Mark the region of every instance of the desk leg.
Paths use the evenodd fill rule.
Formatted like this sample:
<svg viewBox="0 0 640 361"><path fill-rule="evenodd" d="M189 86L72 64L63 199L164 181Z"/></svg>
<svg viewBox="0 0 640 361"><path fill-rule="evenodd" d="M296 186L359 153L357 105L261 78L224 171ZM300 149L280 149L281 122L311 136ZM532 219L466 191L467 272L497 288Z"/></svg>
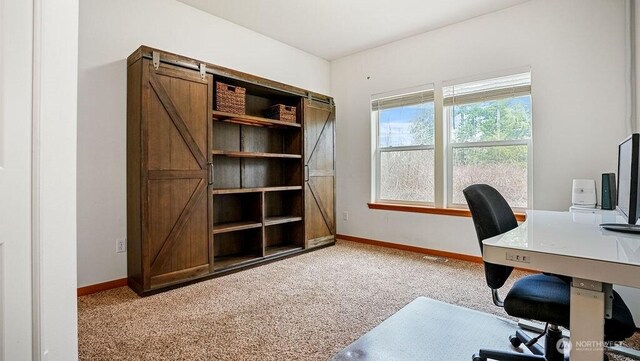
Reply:
<svg viewBox="0 0 640 361"><path fill-rule="evenodd" d="M570 305L570 320L571 348L570 355L571 361L603 361L604 322L605 298L601 282L597 282L574 278L572 283Z"/></svg>

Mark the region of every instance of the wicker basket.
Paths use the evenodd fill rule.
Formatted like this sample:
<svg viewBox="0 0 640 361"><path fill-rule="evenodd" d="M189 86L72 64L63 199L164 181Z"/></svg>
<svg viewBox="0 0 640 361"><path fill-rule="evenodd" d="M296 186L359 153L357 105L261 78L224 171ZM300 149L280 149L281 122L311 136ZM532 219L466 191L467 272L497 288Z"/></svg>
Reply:
<svg viewBox="0 0 640 361"><path fill-rule="evenodd" d="M246 89L238 86L234 86L219 82L216 82L216 110L226 112L237 114L245 114L245 97Z"/></svg>
<svg viewBox="0 0 640 361"><path fill-rule="evenodd" d="M296 107L284 105L285 104L277 104L270 107L265 110L265 115L267 118L296 123Z"/></svg>

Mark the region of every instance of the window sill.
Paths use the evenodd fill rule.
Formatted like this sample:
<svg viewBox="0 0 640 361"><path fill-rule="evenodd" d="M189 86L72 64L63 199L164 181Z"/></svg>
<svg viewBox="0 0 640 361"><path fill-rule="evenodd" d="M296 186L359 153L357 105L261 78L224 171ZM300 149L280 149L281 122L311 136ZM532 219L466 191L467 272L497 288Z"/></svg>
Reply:
<svg viewBox="0 0 640 361"><path fill-rule="evenodd" d="M395 211L408 212L421 213L445 215L465 217L471 217L470 211L466 209L443 208L439 208L427 206L421 206L401 204L385 203L368 203L368 209L374 209ZM515 213L517 221L521 222L526 219L526 214L522 213Z"/></svg>

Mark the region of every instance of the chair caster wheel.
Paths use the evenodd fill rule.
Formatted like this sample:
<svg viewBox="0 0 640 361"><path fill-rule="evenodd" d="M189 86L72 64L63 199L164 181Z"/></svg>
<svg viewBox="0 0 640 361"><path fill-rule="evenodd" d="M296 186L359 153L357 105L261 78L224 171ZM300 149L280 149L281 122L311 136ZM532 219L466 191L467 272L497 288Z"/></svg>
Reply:
<svg viewBox="0 0 640 361"><path fill-rule="evenodd" d="M473 361L487 361L487 359L480 356L477 353L473 355L472 360Z"/></svg>
<svg viewBox="0 0 640 361"><path fill-rule="evenodd" d="M511 335L509 338L509 340L511 344L513 347L518 348L522 343L522 341L515 335Z"/></svg>

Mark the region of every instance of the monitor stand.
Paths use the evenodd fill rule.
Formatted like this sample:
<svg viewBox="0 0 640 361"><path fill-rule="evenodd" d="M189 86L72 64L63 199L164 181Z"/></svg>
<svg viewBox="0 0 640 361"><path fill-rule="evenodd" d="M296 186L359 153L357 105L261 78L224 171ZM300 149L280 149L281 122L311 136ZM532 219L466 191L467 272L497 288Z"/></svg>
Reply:
<svg viewBox="0 0 640 361"><path fill-rule="evenodd" d="M617 232L630 233L635 233L640 234L640 225L635 224L613 223L603 223L599 225L604 229Z"/></svg>

